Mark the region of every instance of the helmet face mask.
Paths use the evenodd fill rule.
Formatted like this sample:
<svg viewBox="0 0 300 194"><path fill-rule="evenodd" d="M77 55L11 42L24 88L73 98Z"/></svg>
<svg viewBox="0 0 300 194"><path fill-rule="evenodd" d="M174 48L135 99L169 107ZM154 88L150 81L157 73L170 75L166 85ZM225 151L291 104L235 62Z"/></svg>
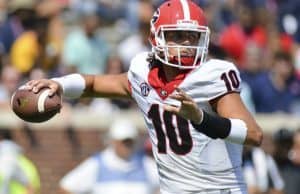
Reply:
<svg viewBox="0 0 300 194"><path fill-rule="evenodd" d="M164 3L155 13L151 22L151 35L150 39L155 57L164 64L182 69L192 69L198 66L205 61L208 52L209 36L209 30L205 19L201 9L192 2L188 1L171 0L171 1ZM198 18L190 18L186 19L186 13L177 13L184 11L181 7L184 1L191 11L195 10L194 16ZM171 3L173 4L173 10L168 9ZM183 17L178 17L179 14ZM174 9L175 6L178 9Z"/></svg>

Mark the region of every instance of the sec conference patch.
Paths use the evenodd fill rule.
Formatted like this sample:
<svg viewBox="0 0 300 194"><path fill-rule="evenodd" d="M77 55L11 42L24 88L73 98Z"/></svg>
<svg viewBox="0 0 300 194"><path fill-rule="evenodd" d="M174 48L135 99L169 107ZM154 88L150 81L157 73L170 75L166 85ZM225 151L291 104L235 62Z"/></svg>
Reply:
<svg viewBox="0 0 300 194"><path fill-rule="evenodd" d="M150 88L148 84L144 82L140 84L141 94L144 96L148 96L149 92L150 92Z"/></svg>

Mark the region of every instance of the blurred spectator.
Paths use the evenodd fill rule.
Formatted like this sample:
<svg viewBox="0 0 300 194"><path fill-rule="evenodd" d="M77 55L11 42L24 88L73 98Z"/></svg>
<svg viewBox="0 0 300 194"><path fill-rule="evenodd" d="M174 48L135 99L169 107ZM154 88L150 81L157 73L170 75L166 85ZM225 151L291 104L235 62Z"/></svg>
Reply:
<svg viewBox="0 0 300 194"><path fill-rule="evenodd" d="M247 47L248 43L253 43L257 44L260 48L266 48L268 41L267 37L268 35L267 27L260 24L256 17L257 15L257 9L256 5L251 3L253 1L242 0L244 1L237 1L235 5L235 9L237 14L238 21L234 22L224 29L220 34L220 44L226 51L235 61L236 65L242 68L245 55L245 50ZM269 12L265 11L264 13L266 14ZM266 15L265 18L269 18Z"/></svg>
<svg viewBox="0 0 300 194"><path fill-rule="evenodd" d="M126 71L127 69L128 71L130 64L131 60L138 52L145 51L150 51L151 49L150 44L148 39L150 30L150 26L149 22L141 22L139 28L140 29L138 34L133 34L126 39L121 42L118 47L118 53L124 65Z"/></svg>
<svg viewBox="0 0 300 194"><path fill-rule="evenodd" d="M34 22L34 27L30 30L28 30L22 33L13 44L10 55L12 65L16 67L19 71L25 75L28 75L32 69L37 68L41 68L47 72L51 70L57 66L58 61L57 57L57 53L53 53L53 50L50 49L48 39L48 28L49 18L45 17L37 17Z"/></svg>
<svg viewBox="0 0 300 194"><path fill-rule="evenodd" d="M139 32L140 26L140 21L141 19L145 21L148 19L145 19L151 17L153 12L152 7L153 0L112 0L114 1L108 0L99 0L99 4L98 8L97 13L107 21L116 23L118 25L122 25L122 31L119 33L126 34L137 33L138 30Z"/></svg>
<svg viewBox="0 0 300 194"><path fill-rule="evenodd" d="M12 65L17 68L19 72L25 73L29 73L35 65L37 58L39 54L39 47L35 31L29 31L22 33L19 38L15 41L12 47L11 55L10 55Z"/></svg>
<svg viewBox="0 0 300 194"><path fill-rule="evenodd" d="M7 4L6 0L0 0L0 26L2 26L3 22L6 20L7 16Z"/></svg>
<svg viewBox="0 0 300 194"><path fill-rule="evenodd" d="M47 77L45 71L43 71L43 70L39 68L34 68L36 69L32 69L29 76L29 80L40 79L46 78Z"/></svg>
<svg viewBox="0 0 300 194"><path fill-rule="evenodd" d="M3 52L6 53L6 54L10 52L11 47L13 43L20 34L25 30L32 27L35 14L34 8L36 3L35 0L8 0L7 3L8 12L8 16L6 20L2 26L0 28L0 47L2 47Z"/></svg>
<svg viewBox="0 0 300 194"><path fill-rule="evenodd" d="M107 74L117 74L126 72L124 66L124 65L121 60L119 56L117 55L111 55L108 59L108 60L105 72Z"/></svg>
<svg viewBox="0 0 300 194"><path fill-rule="evenodd" d="M255 105L256 111L266 113L278 112L282 112L291 113L293 104L296 101L300 91L299 80L296 78L294 69L292 56L290 54L283 52L278 52L274 54L271 68L269 71L261 74L256 78L255 83L250 85L252 92L253 98Z"/></svg>
<svg viewBox="0 0 300 194"><path fill-rule="evenodd" d="M213 0L200 0L199 4L201 5L204 10L210 29L211 33L210 39L211 41L209 42L217 42L219 33L227 26L232 23L234 19L233 8L235 3L232 3L236 0L227 1Z"/></svg>
<svg viewBox="0 0 300 194"><path fill-rule="evenodd" d="M243 102L250 113L255 114L256 112L255 106L254 103L252 96L252 92L250 87L249 87L248 83L247 83L243 81L242 83L241 81L241 87L242 89L240 95Z"/></svg>
<svg viewBox="0 0 300 194"><path fill-rule="evenodd" d="M208 56L209 60L211 58L215 58L223 60L230 60L228 55L224 49L219 45L213 42L210 42L209 47Z"/></svg>
<svg viewBox="0 0 300 194"><path fill-rule="evenodd" d="M125 39L121 41L117 49L120 57L124 65L126 72L129 68L131 60L138 52L145 51L150 51L151 49L149 41L150 25L149 21L151 20L154 9L152 4L150 0L144 0L140 2L136 1L136 7L135 12L139 12L136 18L137 22L138 30L134 31L130 28L130 36Z"/></svg>
<svg viewBox="0 0 300 194"><path fill-rule="evenodd" d="M300 190L300 166L296 165L290 158L291 149L293 145L293 134L290 130L283 128L275 132L273 136L274 144L275 145L274 158L277 164L281 174L285 183L284 192L286 194L298 194Z"/></svg>
<svg viewBox="0 0 300 194"><path fill-rule="evenodd" d="M107 64L106 71L105 73L108 74L117 74L125 72L123 63L122 62L120 58L121 57L115 56L110 56L110 57ZM103 100L109 100L115 108L120 109L128 109L134 106L131 100L125 99L100 99Z"/></svg>
<svg viewBox="0 0 300 194"><path fill-rule="evenodd" d="M148 157L136 151L136 142L138 139L138 130L127 120L119 120L114 122L109 131L110 142L109 145L105 150L90 157L69 173L61 180L60 185L67 193L78 194L82 193L101 194L147 194L155 192L158 188L158 177L154 161ZM84 182L82 179L84 176Z"/></svg>
<svg viewBox="0 0 300 194"><path fill-rule="evenodd" d="M102 110L106 110L105 113L107 115L119 113L121 109L122 110L132 108L134 104L131 100L125 99L113 99L97 98L95 99L84 99L84 102L81 98L80 103L89 104L89 109L95 112L99 112L99 109L102 114L104 114ZM108 59L106 68L105 73L106 74L117 74L125 72L123 63L122 62L119 56L112 54Z"/></svg>
<svg viewBox="0 0 300 194"><path fill-rule="evenodd" d="M248 188L248 194L262 194L266 193L279 194L283 194L284 183L277 166L272 156L266 153L260 148L244 148L243 161L243 168L245 180L247 184Z"/></svg>
<svg viewBox="0 0 300 194"><path fill-rule="evenodd" d="M21 75L14 67L10 66L6 65L8 66L4 66L3 70L0 75L0 108L3 110L8 109L6 110L11 109L10 103L10 99L13 94L18 87L21 81ZM22 127L23 129L30 141L31 145L35 146L37 143L34 132L31 129L26 123L22 123ZM31 72L31 78L43 78L40 76L44 76L44 73L40 71L38 73L38 70L35 70Z"/></svg>
<svg viewBox="0 0 300 194"><path fill-rule="evenodd" d="M278 25L281 32L285 32L290 35L293 36L294 40L298 43L300 42L300 26L299 28L300 22L300 12L299 14L300 2L297 0L276 0L277 3Z"/></svg>
<svg viewBox="0 0 300 194"><path fill-rule="evenodd" d="M259 47L254 43L249 43L245 49L245 56L243 64L243 68L244 67L241 71L241 77L243 81L244 81L252 87L253 87L253 84L255 84L255 80L258 75L266 70L266 66L263 62L262 57L263 59L263 49Z"/></svg>
<svg viewBox="0 0 300 194"><path fill-rule="evenodd" d="M40 194L40 182L38 173L36 168L32 162L27 158L25 156L22 151L22 148L11 140L11 135L9 130L5 129L0 129L0 189L0 194Z"/></svg>
<svg viewBox="0 0 300 194"><path fill-rule="evenodd" d="M126 29L123 30L128 31L130 27L134 30L138 29L137 28L137 17L133 17L136 16L136 12L132 12L134 7L134 9L136 9L137 1L135 0L112 0L114 1L108 0L99 0L99 5L97 11L97 13L107 21L110 22L116 22L119 20L125 20L126 24Z"/></svg>
<svg viewBox="0 0 300 194"><path fill-rule="evenodd" d="M254 43L249 43L245 51L245 56L243 66L243 68L240 72L242 81L242 86L241 97L246 106L251 113L255 113L256 111L254 102L253 97L252 90L256 85L255 81L260 74L264 71L264 65L261 59L263 58L262 49L259 47Z"/></svg>
<svg viewBox="0 0 300 194"><path fill-rule="evenodd" d="M293 145L289 154L289 157L294 164L300 167L300 129L298 129L294 134L293 141Z"/></svg>
<svg viewBox="0 0 300 194"><path fill-rule="evenodd" d="M42 60L43 64L42 67L47 73L49 77L53 76L57 76L60 72L61 55L63 48L63 44L65 36L66 28L63 19L63 15L67 9L68 4L69 0L42 0L44 1L39 1L36 7L36 11L38 16L42 18L47 18L47 32L46 43L43 47L44 59Z"/></svg>
<svg viewBox="0 0 300 194"><path fill-rule="evenodd" d="M1 75L0 80L1 80L0 85L0 106L1 104L3 109L3 106L8 107L10 100L10 98L13 93L16 89L21 80L21 76L20 74L14 67L10 66L5 66L2 71L0 75Z"/></svg>
<svg viewBox="0 0 300 194"><path fill-rule="evenodd" d="M80 20L81 24L80 28L74 30L69 33L66 38L64 43L63 56L63 62L65 66L69 68L69 72L76 72L88 74L100 74L104 73L109 52L108 44L101 38L97 32L99 28L100 23L100 19L93 10L87 10L81 10Z"/></svg>

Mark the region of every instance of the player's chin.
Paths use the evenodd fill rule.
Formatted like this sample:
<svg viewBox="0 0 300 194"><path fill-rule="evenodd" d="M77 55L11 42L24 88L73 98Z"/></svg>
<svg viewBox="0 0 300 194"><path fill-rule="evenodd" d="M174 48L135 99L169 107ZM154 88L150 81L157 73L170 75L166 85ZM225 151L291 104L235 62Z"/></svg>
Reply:
<svg viewBox="0 0 300 194"><path fill-rule="evenodd" d="M200 60L198 59L195 59L195 56L191 55L184 55L186 56L181 56L180 58L177 56L170 59L170 62L176 64L180 65L181 66L193 66L194 64L196 65L198 64ZM196 62L194 61L196 60Z"/></svg>

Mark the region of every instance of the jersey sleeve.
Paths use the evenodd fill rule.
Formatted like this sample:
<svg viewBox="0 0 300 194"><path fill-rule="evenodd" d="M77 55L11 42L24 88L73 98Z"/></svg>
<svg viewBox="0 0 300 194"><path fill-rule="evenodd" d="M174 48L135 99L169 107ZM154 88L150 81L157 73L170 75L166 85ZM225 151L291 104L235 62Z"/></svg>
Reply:
<svg viewBox="0 0 300 194"><path fill-rule="evenodd" d="M208 100L211 101L226 94L234 92L240 93L241 89L241 81L240 74L238 70L234 64L226 61L218 60L212 60L206 64L207 66L205 76L208 83L205 83L206 86L203 88L207 95Z"/></svg>
<svg viewBox="0 0 300 194"><path fill-rule="evenodd" d="M135 99L136 99L136 94L140 93L139 92L141 83L143 83L148 73L147 73L149 68L148 67L148 63L146 59L148 55L148 53L147 52L143 52L141 53L136 55L131 61L129 69L127 74L129 83L131 96Z"/></svg>

